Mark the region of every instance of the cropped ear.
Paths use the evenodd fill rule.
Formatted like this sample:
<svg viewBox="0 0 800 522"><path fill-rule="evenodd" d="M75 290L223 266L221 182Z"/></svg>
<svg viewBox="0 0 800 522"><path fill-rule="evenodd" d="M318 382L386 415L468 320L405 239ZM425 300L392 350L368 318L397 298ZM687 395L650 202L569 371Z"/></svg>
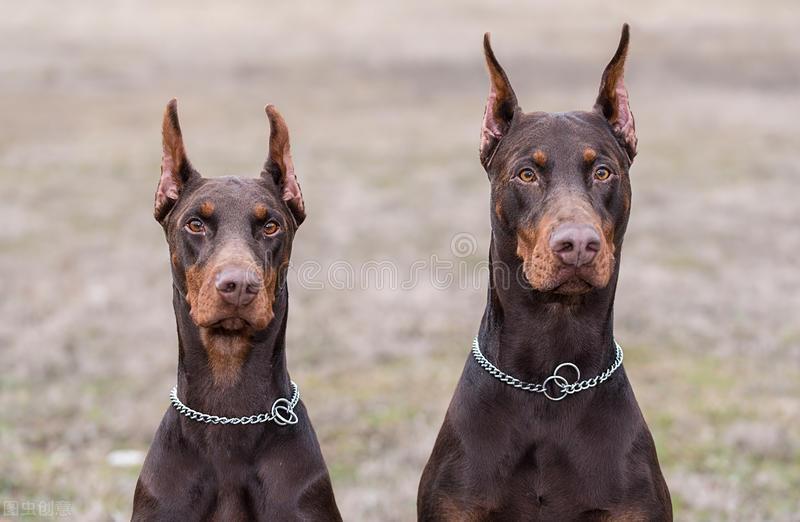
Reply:
<svg viewBox="0 0 800 522"><path fill-rule="evenodd" d="M607 66L603 74L598 96L594 109L605 117L611 126L617 139L624 148L631 160L635 157L637 145L634 118L629 105L629 96L624 84L624 68L627 55L629 40L629 27L627 23L623 25L619 44L615 54Z"/></svg>
<svg viewBox="0 0 800 522"><path fill-rule="evenodd" d="M494 55L490 42L490 33L484 33L484 50L490 81L490 91L488 97L481 131L480 154L480 162L487 169L500 141L507 133L518 107L517 99L506 74Z"/></svg>
<svg viewBox="0 0 800 522"><path fill-rule="evenodd" d="M162 129L162 144L163 150L161 168L161 175L155 196L154 215L157 221L162 222L174 205L185 185L192 177L197 175L191 166L186 155L177 113L177 100L173 98L167 105L163 118Z"/></svg>
<svg viewBox="0 0 800 522"><path fill-rule="evenodd" d="M265 110L270 124L269 153L262 176L270 175L281 190L282 197L293 214L297 225L301 224L306 216L302 194L294 169L293 161L291 156L289 135L288 128L282 116L273 105L266 105Z"/></svg>

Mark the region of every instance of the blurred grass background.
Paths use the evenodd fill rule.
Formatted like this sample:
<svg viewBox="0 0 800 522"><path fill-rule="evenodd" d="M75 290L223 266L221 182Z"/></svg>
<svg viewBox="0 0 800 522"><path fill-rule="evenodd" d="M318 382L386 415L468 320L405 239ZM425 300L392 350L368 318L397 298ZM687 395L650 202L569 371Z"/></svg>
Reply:
<svg viewBox="0 0 800 522"><path fill-rule="evenodd" d="M477 267L488 249L488 183L477 159L478 134L487 88L480 39L487 30L525 109L559 111L590 107L624 20L633 25L627 79L641 147L632 171L634 200L615 312L618 338L626 349L626 367L654 435L679 520L800 521L800 212L797 201L800 141L800 6L794 0L637 2L450 1L438 2L210 2L100 1L63 4L1 1L0 23L0 285L0 501L54 499L72 502L75 520L128 520L140 460L165 409L177 362L166 244L151 212L159 169L161 112L169 97L178 96L187 150L195 166L206 175L257 175L266 152L265 102L275 103L288 121L309 215L294 241L294 263L391 261L403 268L433 255L452 260L451 240L457 233L475 234L478 249L464 262ZM407 290L305 288L291 281L288 362L314 420L345 520L413 521L416 486L483 310L486 284L437 288L426 280Z"/></svg>

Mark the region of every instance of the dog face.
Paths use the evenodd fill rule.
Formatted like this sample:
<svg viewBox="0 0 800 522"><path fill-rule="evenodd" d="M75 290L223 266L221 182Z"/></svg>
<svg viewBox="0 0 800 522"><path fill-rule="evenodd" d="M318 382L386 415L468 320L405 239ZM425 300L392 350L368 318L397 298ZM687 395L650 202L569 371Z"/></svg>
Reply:
<svg viewBox="0 0 800 522"><path fill-rule="evenodd" d="M538 112L526 114L518 107L515 95L506 75L493 54L487 33L484 43L491 84L482 131L480 157L490 179L492 188L492 220L494 229L513 239L509 246L522 261L524 276L536 291L572 295L582 294L608 285L614 272L629 214L631 193L628 171L636 151L635 127L623 81L624 63L628 45L628 26L625 24L617 52L605 70L594 110L555 114Z"/></svg>
<svg viewBox="0 0 800 522"><path fill-rule="evenodd" d="M173 99L166 109L163 126L164 150L161 179L156 193L155 217L164 227L169 245L174 283L189 305L191 319L200 330L207 346L219 338L245 338L254 332L266 328L273 318L273 305L287 267L295 231L305 215L302 197L294 172L289 146L288 130L283 119L274 107L268 105L267 112L271 127L269 156L260 178L204 178L192 168L186 156L178 121L176 103Z"/></svg>

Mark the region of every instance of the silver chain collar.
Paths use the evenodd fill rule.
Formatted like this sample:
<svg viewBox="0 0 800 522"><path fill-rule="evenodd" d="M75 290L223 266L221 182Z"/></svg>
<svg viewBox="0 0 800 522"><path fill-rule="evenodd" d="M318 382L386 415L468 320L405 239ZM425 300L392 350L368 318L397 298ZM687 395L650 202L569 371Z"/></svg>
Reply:
<svg viewBox="0 0 800 522"><path fill-rule="evenodd" d="M192 409L181 402L177 396L177 387L173 387L170 393L170 401L173 407L180 413L195 421L211 424L227 424L240 425L255 424L267 422L273 422L279 426L292 425L298 423L298 417L294 410L300 398L299 389L294 381L290 381L293 392L291 399L279 398L274 401L270 412L241 417L224 417L202 413Z"/></svg>
<svg viewBox="0 0 800 522"><path fill-rule="evenodd" d="M559 401L572 394L597 386L605 381L619 368L623 360L623 350L615 340L616 354L614 363L601 374L590 379L580 381L580 371L574 363L563 363L557 366L552 375L546 378L541 384L527 383L503 372L495 366L481 353L477 336L473 342L472 353L478 364L490 374L502 382L522 390L534 393L542 393L552 401ZM576 374L575 381L570 384L566 377L559 375L559 371L563 368L572 368ZM556 396L549 395L547 386L552 382L556 385L561 394Z"/></svg>

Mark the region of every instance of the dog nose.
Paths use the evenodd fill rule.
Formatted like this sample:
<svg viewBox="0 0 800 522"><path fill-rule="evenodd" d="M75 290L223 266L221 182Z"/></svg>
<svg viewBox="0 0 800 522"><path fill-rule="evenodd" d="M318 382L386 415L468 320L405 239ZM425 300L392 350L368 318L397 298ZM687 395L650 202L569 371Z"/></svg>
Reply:
<svg viewBox="0 0 800 522"><path fill-rule="evenodd" d="M584 224L563 224L556 228L550 239L550 248L561 260L566 265L578 267L591 263L601 246L600 236L593 226Z"/></svg>
<svg viewBox="0 0 800 522"><path fill-rule="evenodd" d="M215 286L223 299L228 303L237 307L242 307L250 304L258 293L260 286L260 282L255 280L255 275L250 273L246 268L240 267L224 267L217 273L215 281Z"/></svg>

